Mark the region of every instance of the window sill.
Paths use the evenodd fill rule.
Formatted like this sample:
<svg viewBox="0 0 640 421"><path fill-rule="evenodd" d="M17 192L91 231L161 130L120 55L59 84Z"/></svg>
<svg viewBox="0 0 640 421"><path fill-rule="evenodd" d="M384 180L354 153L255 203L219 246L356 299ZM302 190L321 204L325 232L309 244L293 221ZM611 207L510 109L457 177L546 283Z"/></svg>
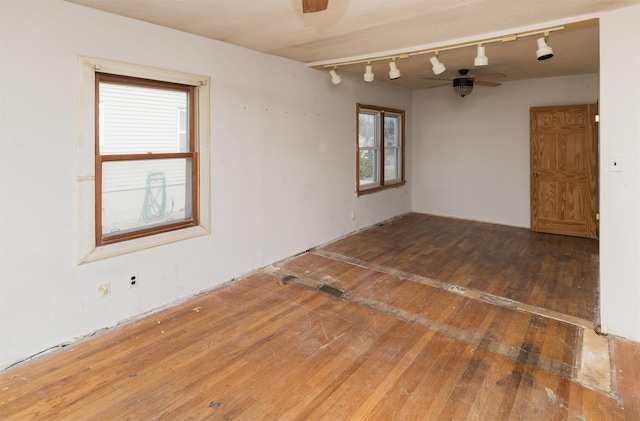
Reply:
<svg viewBox="0 0 640 421"><path fill-rule="evenodd" d="M171 243L201 236L210 234L210 230L202 226L198 226L154 235L107 245L95 247L80 259L79 264L88 263L133 252L147 249Z"/></svg>
<svg viewBox="0 0 640 421"><path fill-rule="evenodd" d="M383 186L380 186L368 189L362 189L357 191L357 196L360 196L378 192L381 191L404 186L406 183L406 181L401 181L395 183Z"/></svg>

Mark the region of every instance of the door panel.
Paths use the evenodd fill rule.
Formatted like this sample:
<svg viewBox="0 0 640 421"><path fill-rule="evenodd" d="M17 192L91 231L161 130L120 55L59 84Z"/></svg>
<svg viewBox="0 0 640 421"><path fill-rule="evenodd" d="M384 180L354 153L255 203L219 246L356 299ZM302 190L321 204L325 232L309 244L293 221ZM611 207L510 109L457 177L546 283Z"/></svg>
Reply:
<svg viewBox="0 0 640 421"><path fill-rule="evenodd" d="M531 229L535 231L593 238L596 236L596 164L595 105L574 105L576 106L535 107L530 110L531 135L530 139L531 155Z"/></svg>

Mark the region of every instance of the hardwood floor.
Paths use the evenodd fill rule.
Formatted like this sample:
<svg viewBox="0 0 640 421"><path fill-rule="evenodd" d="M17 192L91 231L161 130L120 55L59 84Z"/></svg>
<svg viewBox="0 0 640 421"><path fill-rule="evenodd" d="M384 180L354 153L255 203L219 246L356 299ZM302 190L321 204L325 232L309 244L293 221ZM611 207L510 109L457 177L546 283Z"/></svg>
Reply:
<svg viewBox="0 0 640 421"><path fill-rule="evenodd" d="M229 283L177 306L97 335L0 373L0 419L5 420L186 420L190 419L287 420L640 420L640 344L594 335L587 325L594 319L597 282L597 246L592 241L524 232L518 229L412 214L278 263L244 279ZM595 357L592 351L604 344Z"/></svg>
<svg viewBox="0 0 640 421"><path fill-rule="evenodd" d="M356 259L371 264L433 279L449 284L461 286L594 322L596 318L598 297L598 240L530 232L526 229L418 214L413 213L380 226L365 230L326 246L323 250Z"/></svg>

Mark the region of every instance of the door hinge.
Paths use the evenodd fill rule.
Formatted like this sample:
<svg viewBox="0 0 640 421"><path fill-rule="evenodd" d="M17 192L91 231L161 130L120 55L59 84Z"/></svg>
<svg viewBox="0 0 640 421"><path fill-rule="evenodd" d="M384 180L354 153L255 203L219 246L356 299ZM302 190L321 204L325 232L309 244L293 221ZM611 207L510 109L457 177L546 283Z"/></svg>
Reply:
<svg viewBox="0 0 640 421"><path fill-rule="evenodd" d="M595 122L598 123L599 121L599 114L596 114L595 117Z"/></svg>
<svg viewBox="0 0 640 421"><path fill-rule="evenodd" d="M600 215L601 214L597 213L596 213L595 217L596 215L596 220L599 220L600 219Z"/></svg>

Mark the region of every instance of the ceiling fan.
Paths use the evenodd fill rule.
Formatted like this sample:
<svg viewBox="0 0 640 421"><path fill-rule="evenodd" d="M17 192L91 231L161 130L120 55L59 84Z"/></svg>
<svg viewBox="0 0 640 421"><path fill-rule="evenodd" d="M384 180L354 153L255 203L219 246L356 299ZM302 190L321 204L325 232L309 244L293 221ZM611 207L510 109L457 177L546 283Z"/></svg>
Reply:
<svg viewBox="0 0 640 421"><path fill-rule="evenodd" d="M328 0L302 0L302 5L303 13L313 13L325 10L328 6Z"/></svg>
<svg viewBox="0 0 640 421"><path fill-rule="evenodd" d="M506 77L506 75L501 73L494 73L472 77L468 76L469 69L458 69L458 76L452 79L452 85L455 92L462 97L470 94L473 89L474 83L481 86L496 87L502 85L500 83L483 80L480 79L488 79L502 77ZM451 84L449 82L432 86L430 87L435 87L447 85ZM421 79L434 80L451 80L449 79L425 78L427 77Z"/></svg>

